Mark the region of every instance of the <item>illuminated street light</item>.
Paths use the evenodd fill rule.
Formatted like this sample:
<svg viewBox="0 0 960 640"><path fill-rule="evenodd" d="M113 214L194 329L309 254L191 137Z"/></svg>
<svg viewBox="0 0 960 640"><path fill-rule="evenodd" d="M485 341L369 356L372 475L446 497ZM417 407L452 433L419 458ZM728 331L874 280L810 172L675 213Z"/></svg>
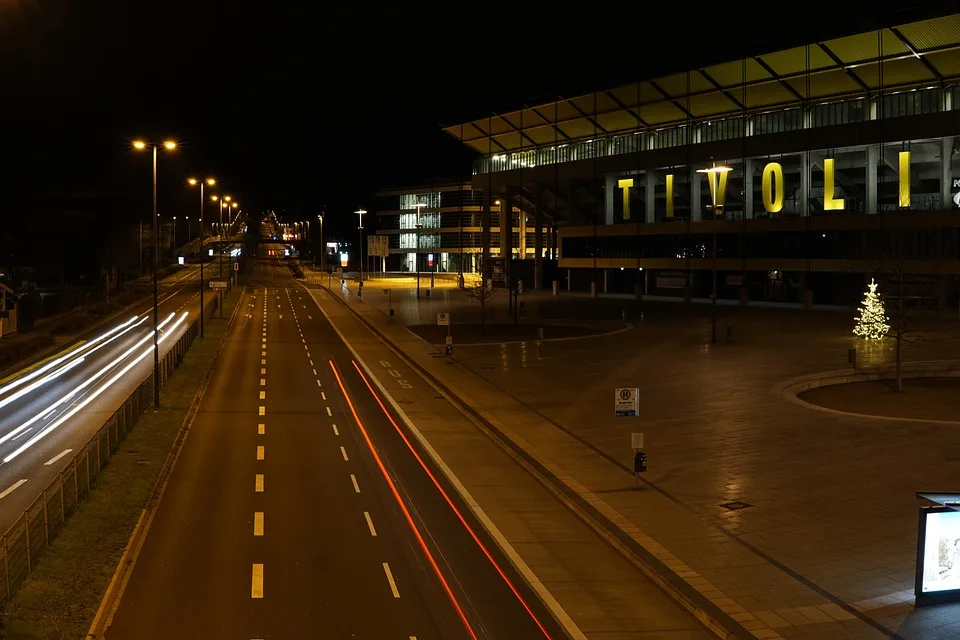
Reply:
<svg viewBox="0 0 960 640"><path fill-rule="evenodd" d="M199 184L200 190L200 243L199 248L200 270L200 319L199 323L200 331L200 337L204 338L204 251L203 242L204 238L203 219L205 201L204 196L204 185L214 186L217 182L212 178L208 178L204 181L199 181L195 178L191 178L187 181L191 186L195 186ZM216 200L216 195L213 195L211 199Z"/></svg>
<svg viewBox="0 0 960 640"><path fill-rule="evenodd" d="M722 215L724 206L727 174L733 169L729 166L715 165L708 168L696 170L700 173L705 174L709 182L711 197L711 204L715 215ZM716 343L717 306L717 238L715 227L713 231L712 254L712 302L711 325L711 343Z"/></svg>
<svg viewBox="0 0 960 640"><path fill-rule="evenodd" d="M133 142L134 149L143 150L150 146L152 150L152 177L153 187L152 191L153 211L153 272L152 276L153 284L153 340L154 362L153 383L155 408L160 409L160 370L159 363L158 290L159 242L157 196L157 155L158 145L153 143L149 144L141 139ZM162 143L163 147L169 151L176 149L176 143L168 140Z"/></svg>

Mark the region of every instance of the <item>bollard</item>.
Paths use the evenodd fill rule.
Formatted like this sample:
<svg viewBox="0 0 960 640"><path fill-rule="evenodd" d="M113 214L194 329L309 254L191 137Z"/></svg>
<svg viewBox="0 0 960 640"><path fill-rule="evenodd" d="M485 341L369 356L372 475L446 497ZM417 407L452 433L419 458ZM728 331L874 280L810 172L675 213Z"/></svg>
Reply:
<svg viewBox="0 0 960 640"><path fill-rule="evenodd" d="M554 296L558 296L559 286L559 281L557 280L553 280L552 287L552 295Z"/></svg>
<svg viewBox="0 0 960 640"><path fill-rule="evenodd" d="M621 318L622 322L626 323L626 315L627 317L626 311L627 310L623 309L621 311Z"/></svg>
<svg viewBox="0 0 960 640"><path fill-rule="evenodd" d="M848 363L851 364L854 369L856 368L857 360L857 352L856 348L848 349Z"/></svg>
<svg viewBox="0 0 960 640"><path fill-rule="evenodd" d="M430 298L431 296L431 291L432 290L428 289L426 291L426 298Z"/></svg>

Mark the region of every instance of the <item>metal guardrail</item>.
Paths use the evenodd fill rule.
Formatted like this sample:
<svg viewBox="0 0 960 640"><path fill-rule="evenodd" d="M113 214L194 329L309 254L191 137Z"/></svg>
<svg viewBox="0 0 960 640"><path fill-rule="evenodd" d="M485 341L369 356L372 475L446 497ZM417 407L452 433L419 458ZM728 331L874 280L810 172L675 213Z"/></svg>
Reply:
<svg viewBox="0 0 960 640"><path fill-rule="evenodd" d="M102 470L125 436L153 401L153 371L147 377L106 421L82 448L77 451L57 477L46 486L41 493L0 539L0 605L7 603L35 569L39 559L76 509L81 500L89 494ZM196 319L167 353L161 358L159 372L162 387L182 361L184 356L199 333L199 325ZM217 298L208 304L210 316L217 310Z"/></svg>

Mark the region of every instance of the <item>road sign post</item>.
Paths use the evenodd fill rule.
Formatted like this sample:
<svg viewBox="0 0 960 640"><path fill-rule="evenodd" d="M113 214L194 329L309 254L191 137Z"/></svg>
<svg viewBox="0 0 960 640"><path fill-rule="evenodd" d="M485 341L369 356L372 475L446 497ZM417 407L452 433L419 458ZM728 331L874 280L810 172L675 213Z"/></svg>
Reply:
<svg viewBox="0 0 960 640"><path fill-rule="evenodd" d="M453 351L453 342L451 332L451 317L449 312L441 312L437 314L437 322L438 326L447 326L447 333L445 343L445 351L447 356L451 356Z"/></svg>
<svg viewBox="0 0 960 640"><path fill-rule="evenodd" d="M615 415L618 417L635 417L639 415L639 388L617 388L615 391Z"/></svg>

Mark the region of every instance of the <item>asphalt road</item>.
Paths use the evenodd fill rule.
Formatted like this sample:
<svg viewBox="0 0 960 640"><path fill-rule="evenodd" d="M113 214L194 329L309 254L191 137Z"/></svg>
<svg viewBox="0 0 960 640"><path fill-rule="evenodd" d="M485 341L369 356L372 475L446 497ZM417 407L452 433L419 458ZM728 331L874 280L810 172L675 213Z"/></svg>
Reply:
<svg viewBox="0 0 960 640"><path fill-rule="evenodd" d="M528 640L565 637L453 491L414 443L409 445L352 364L352 356L306 292L295 283L285 266L261 259L243 297L241 311L228 337L197 415L105 637L111 640L164 638L368 638L372 639L499 638Z"/></svg>
<svg viewBox="0 0 960 640"><path fill-rule="evenodd" d="M111 384L107 384L115 375L152 346L152 301L144 301L128 314L88 332L72 343L75 349L0 385L0 532L6 531L43 489L96 432L105 421L152 371L152 354L144 358ZM168 280L160 291L159 319L161 323L169 316L173 316L161 335L160 352L164 354L197 317L199 310L197 287ZM185 314L181 323L175 324Z"/></svg>

